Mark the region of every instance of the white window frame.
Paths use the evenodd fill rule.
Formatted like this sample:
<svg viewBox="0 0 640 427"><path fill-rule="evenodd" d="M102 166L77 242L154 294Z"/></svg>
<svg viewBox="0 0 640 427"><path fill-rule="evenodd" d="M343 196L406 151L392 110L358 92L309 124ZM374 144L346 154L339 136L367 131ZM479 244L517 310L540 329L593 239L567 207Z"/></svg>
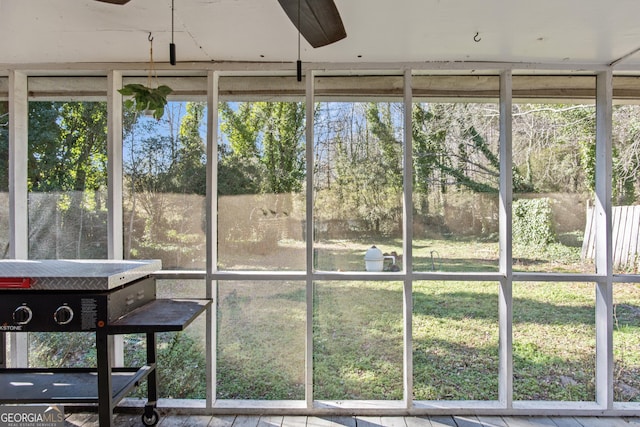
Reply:
<svg viewBox="0 0 640 427"><path fill-rule="evenodd" d="M511 159L512 81L514 73L527 74L546 69L571 75L573 71L551 65L519 64L517 68L508 64L446 64L305 64L307 119L306 139L313 142L314 75L330 70L346 73L397 73L404 78L403 101L405 106L404 195L404 236L405 270L398 273L317 272L313 270L312 239L307 239L305 272L239 272L217 271L216 224L217 200L218 80L221 75L292 75L292 67L287 64L263 65L214 64L189 66L188 72L207 79L208 124L207 143L207 269L203 272L161 272L157 278L207 279L207 298L215 298L217 280L296 280L306 283L307 297L305 368L305 399L301 401L261 401L217 400L215 396L216 304L207 313L207 397L202 401L162 400L161 406L204 411L208 413L244 413L365 414L446 414L559 415L637 415L640 404L613 402L613 284L625 282L640 282L640 275L614 275L611 259L611 203L613 71L610 67L586 67L578 74L596 76L596 211L597 219L596 274L531 273L513 272L511 250L511 206L512 200ZM412 170L411 129L412 77L415 72L473 73L479 70L499 77L500 139L500 188L499 271L495 273L451 273L413 272L411 265L412 230L406 225L411 223ZM312 329L313 283L319 280L390 280L403 282L404 349L403 354L403 399L399 401L360 401L328 402L315 400L312 393L313 361ZM499 283L499 388L497 401L413 401L412 312L412 282L435 280L494 281ZM517 281L596 283L596 400L591 402L513 401L512 325L513 319L512 284ZM27 217L26 182L28 93L27 80L29 75L46 75L47 70L7 70L10 113L9 139L10 149L10 258L21 259L27 258L27 226L22 219ZM108 129L109 176L109 258L122 258L122 97L117 91L123 80L123 71L116 69L94 70L90 73L101 72L108 77L107 103L109 112ZM312 175L306 180L307 198L307 236L313 232ZM17 338L10 359L13 366L22 366L27 349ZM308 142L306 153L307 165L313 165L312 144ZM70 72L79 72L69 65Z"/></svg>

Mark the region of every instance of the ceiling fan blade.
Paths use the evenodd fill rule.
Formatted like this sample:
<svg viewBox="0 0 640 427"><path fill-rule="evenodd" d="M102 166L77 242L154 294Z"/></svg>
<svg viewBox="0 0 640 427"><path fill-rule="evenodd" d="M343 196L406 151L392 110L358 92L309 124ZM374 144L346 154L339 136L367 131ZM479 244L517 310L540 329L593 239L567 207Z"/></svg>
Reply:
<svg viewBox="0 0 640 427"><path fill-rule="evenodd" d="M101 2L113 4L119 5L123 5L129 2L131 0L95 0Z"/></svg>
<svg viewBox="0 0 640 427"><path fill-rule="evenodd" d="M333 0L278 0L281 6L289 18L300 32L301 35L315 48L324 46L338 41L346 37L346 32L339 13Z"/></svg>

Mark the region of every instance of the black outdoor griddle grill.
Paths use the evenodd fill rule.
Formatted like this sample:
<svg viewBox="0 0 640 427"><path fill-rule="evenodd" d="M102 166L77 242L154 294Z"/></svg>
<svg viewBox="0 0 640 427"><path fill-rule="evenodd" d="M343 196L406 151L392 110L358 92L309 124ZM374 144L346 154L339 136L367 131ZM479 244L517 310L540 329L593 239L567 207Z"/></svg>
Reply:
<svg viewBox="0 0 640 427"><path fill-rule="evenodd" d="M147 379L148 393L142 421L146 425L155 425L159 419L157 406L156 332L182 331L211 304L210 300L157 299L154 272L162 268L159 260L124 261L104 260L0 260L0 332L94 332L96 339L97 363L96 368L7 368L4 362L4 352L0 361L0 404L15 404L36 403L59 404L68 403L79 404L90 403L98 405L99 426L111 426L113 410L117 403L143 380ZM147 360L143 367L123 368L112 367L112 351L109 336L130 333L146 333ZM2 347L5 348L4 334L0 334Z"/></svg>

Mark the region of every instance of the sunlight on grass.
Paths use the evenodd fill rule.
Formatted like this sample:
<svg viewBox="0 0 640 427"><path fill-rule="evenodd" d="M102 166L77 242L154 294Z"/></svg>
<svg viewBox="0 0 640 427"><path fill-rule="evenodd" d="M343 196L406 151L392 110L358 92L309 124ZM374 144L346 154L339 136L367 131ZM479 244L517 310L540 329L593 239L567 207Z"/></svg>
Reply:
<svg viewBox="0 0 640 427"><path fill-rule="evenodd" d="M336 400L353 399L402 399L402 343L402 284L395 282L321 282L315 284L314 331L314 396L318 399Z"/></svg>
<svg viewBox="0 0 640 427"><path fill-rule="evenodd" d="M498 380L498 283L438 282L418 282L414 284L413 340L414 370L414 398L418 400L497 400Z"/></svg>
<svg viewBox="0 0 640 427"><path fill-rule="evenodd" d="M217 357L218 397L225 399L304 399L305 295L305 283L269 282L220 282L218 296L218 350Z"/></svg>
<svg viewBox="0 0 640 427"><path fill-rule="evenodd" d="M595 401L595 285L587 283L515 283L513 288L514 304L513 345L514 375L514 399L519 400L535 399L540 400Z"/></svg>

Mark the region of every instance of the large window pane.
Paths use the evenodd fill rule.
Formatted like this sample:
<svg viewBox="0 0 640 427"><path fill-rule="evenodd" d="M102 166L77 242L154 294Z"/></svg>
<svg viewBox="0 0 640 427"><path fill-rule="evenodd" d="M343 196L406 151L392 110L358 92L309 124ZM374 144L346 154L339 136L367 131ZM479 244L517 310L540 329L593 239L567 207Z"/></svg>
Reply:
<svg viewBox="0 0 640 427"><path fill-rule="evenodd" d="M305 284L301 282L282 282L274 281L252 282L225 282L218 283L217 382L217 398L225 399L302 400L305 394L304 390L306 318L306 297Z"/></svg>
<svg viewBox="0 0 640 427"><path fill-rule="evenodd" d="M573 401L595 401L595 292L593 283L527 283L514 283L513 290L513 374L514 400Z"/></svg>
<svg viewBox="0 0 640 427"><path fill-rule="evenodd" d="M8 147L9 141L8 134L9 106L7 101L0 101L0 258L7 258L9 253L9 196L9 177L8 166L9 154Z"/></svg>
<svg viewBox="0 0 640 427"><path fill-rule="evenodd" d="M415 282L413 288L413 352L414 400L496 400L498 396L498 284L478 282L430 282Z"/></svg>
<svg viewBox="0 0 640 427"><path fill-rule="evenodd" d="M206 261L205 238L206 146L206 103L192 101L188 102L170 101L166 107L162 118L158 120L135 112L131 109L124 109L124 133L123 137L124 185L123 203L124 207L124 257L135 259L161 259L163 269L204 269Z"/></svg>
<svg viewBox="0 0 640 427"><path fill-rule="evenodd" d="M339 271L365 271L365 252L374 245L390 258L384 259L383 270L397 271L402 268L401 258L403 173L402 169L403 143L403 106L401 102L319 102L316 107L314 130L314 240L315 256L314 265L318 270Z"/></svg>
<svg viewBox="0 0 640 427"><path fill-rule="evenodd" d="M107 257L107 219L106 186L107 182L106 135L106 102L68 102L30 101L29 106L28 208L29 212L29 258L34 259L74 259L78 258L103 259ZM29 333L29 362L32 366L49 367L95 366L96 358L94 333Z"/></svg>
<svg viewBox="0 0 640 427"><path fill-rule="evenodd" d="M28 166L29 228L29 257L33 259L87 258L98 259L107 257L107 220L106 185L107 181L106 158L106 102L63 102L31 101L29 105L29 162Z"/></svg>
<svg viewBox="0 0 640 427"><path fill-rule="evenodd" d="M205 242L206 144L206 103L193 98L189 101L172 100L168 103L162 117L158 119L136 113L131 109L124 108L123 148L124 184L123 204L124 208L124 257L143 259L150 258L162 260L163 269L204 269L206 262ZM183 332L158 334L159 395L163 398L189 398L204 399L206 395L206 355L205 347L206 324L204 315L198 318ZM206 290L204 280L157 280L157 294L158 298L204 298ZM125 364L137 367L145 361L146 340L143 334L125 335ZM136 393L144 397L145 388ZM186 82L177 81L178 87Z"/></svg>
<svg viewBox="0 0 640 427"><path fill-rule="evenodd" d="M624 402L640 402L640 283L615 283L613 292L614 300L614 326L613 335L614 357L614 400Z"/></svg>
<svg viewBox="0 0 640 427"><path fill-rule="evenodd" d="M441 103L419 102L412 106L414 175L413 200L414 217L413 224L413 237L414 271L496 271L498 267L498 205L499 173L498 108L497 104L473 103Z"/></svg>
<svg viewBox="0 0 640 427"><path fill-rule="evenodd" d="M314 398L322 400L348 400L352 399L383 400L402 400L403 380L403 339L402 282L342 282L315 282L314 303L313 343L314 355L313 366Z"/></svg>
<svg viewBox="0 0 640 427"><path fill-rule="evenodd" d="M218 268L222 270L305 270L304 220L305 214L305 201L304 197L306 170L305 153L305 137L306 110L303 97L261 100L257 95L252 94L249 101L238 102L232 97L219 104L220 118L219 128L221 137L218 160ZM285 87L298 92L304 89L304 82L298 83L294 77L262 78L262 82L277 92ZM224 87L244 81L250 86L252 79L232 78L221 78L220 85Z"/></svg>
<svg viewBox="0 0 640 427"><path fill-rule="evenodd" d="M588 223L590 206L593 206L593 194L595 187L595 105L586 101L582 103L524 103L514 102L513 109L513 248L513 269L519 271L592 273L594 269L592 261L593 252L584 233L589 233ZM519 85L519 78L514 76L514 86ZM591 79L592 87L595 88L595 79Z"/></svg>

